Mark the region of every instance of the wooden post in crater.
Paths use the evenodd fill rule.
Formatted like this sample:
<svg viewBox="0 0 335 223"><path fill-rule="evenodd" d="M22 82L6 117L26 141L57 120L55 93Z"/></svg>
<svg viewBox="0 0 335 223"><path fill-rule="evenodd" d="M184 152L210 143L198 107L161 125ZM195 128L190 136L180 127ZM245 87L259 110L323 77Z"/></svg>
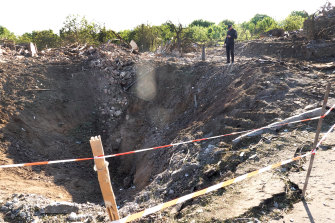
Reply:
<svg viewBox="0 0 335 223"><path fill-rule="evenodd" d="M95 158L94 160L95 164L95 168L98 174L98 178L101 190L107 211L108 214L111 221L120 219L119 216L115 198L111 184L108 166L108 162L105 161L105 158ZM97 157L104 156L104 153L101 138L100 136L94 136L96 137L91 137L90 142L90 143L94 157Z"/></svg>
<svg viewBox="0 0 335 223"><path fill-rule="evenodd" d="M302 192L302 197L305 199L307 187L309 179L312 169L315 156L315 153L312 153L308 169L305 181ZM313 145L312 149L317 149L315 148L318 142L320 132L321 132L323 117L319 119ZM330 90L330 85L331 87L330 81L327 86L324 98L321 115L319 116L323 116L325 113L325 111L327 103Z"/></svg>

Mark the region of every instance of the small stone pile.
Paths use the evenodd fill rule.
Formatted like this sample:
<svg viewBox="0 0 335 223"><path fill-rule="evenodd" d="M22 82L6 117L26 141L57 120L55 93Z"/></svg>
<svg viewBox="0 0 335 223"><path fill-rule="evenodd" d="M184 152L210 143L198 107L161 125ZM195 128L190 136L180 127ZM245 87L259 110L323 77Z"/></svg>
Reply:
<svg viewBox="0 0 335 223"><path fill-rule="evenodd" d="M0 201L0 213L3 214L4 218L2 221L0 218L0 222L35 222L33 223L42 222L108 222L108 217L104 207L91 203L81 204L66 202L55 202L44 197L40 195L31 194L27 195L23 194L13 194L11 198L10 198L5 201Z"/></svg>

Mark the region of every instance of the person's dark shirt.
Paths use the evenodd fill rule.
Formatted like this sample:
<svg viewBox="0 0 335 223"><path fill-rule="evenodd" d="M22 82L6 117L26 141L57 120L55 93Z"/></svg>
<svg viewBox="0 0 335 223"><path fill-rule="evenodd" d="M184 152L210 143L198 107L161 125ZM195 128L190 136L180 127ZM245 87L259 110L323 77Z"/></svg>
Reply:
<svg viewBox="0 0 335 223"><path fill-rule="evenodd" d="M226 39L225 40L225 44L230 45L234 45L234 39L237 39L237 34L236 30L232 29L230 30L228 30ZM228 35L230 35L230 38L228 38Z"/></svg>

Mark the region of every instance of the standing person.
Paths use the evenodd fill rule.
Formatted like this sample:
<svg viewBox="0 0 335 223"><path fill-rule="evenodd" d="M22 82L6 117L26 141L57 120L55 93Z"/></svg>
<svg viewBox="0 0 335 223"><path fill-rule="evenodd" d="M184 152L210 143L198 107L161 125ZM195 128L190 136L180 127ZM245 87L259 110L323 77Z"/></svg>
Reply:
<svg viewBox="0 0 335 223"><path fill-rule="evenodd" d="M237 39L237 34L236 30L233 29L232 25L229 24L228 27L227 38L226 36L225 42L227 57L227 63L230 63L230 55L231 57L231 62L234 63L234 39Z"/></svg>

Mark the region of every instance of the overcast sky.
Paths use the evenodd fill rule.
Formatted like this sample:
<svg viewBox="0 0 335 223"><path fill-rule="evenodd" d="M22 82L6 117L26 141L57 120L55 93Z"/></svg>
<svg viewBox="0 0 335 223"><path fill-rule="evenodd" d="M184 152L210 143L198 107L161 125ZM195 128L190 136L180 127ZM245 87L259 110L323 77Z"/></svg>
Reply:
<svg viewBox="0 0 335 223"><path fill-rule="evenodd" d="M304 10L312 14L325 4L326 0L238 0L174 0L112 0L59 0L55 1L41 0L1 0L0 5L0 25L4 26L14 33L18 35L35 30L53 29L57 33L62 26L66 16L76 14L86 17L89 21L93 21L101 24L105 24L107 28L119 31L126 29L131 29L142 23L153 25L160 25L168 20L185 25L189 24L196 19L204 19L218 23L224 19L229 19L238 22L247 21L257 13L266 14L277 20L283 20L292 10ZM335 0L329 1L335 6Z"/></svg>

